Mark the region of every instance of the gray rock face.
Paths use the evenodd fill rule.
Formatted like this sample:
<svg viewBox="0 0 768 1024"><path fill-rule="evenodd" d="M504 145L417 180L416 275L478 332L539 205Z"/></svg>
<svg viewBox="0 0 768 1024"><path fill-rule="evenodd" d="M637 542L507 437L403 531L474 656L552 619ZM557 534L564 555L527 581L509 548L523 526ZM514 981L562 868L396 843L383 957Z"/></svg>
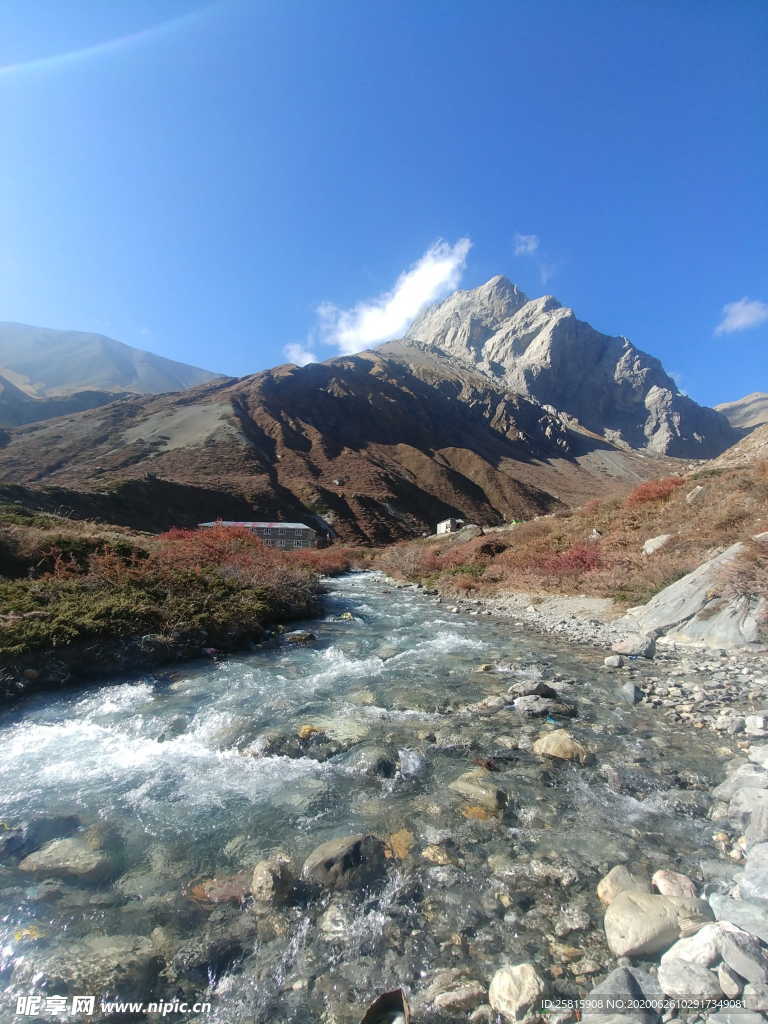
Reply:
<svg viewBox="0 0 768 1024"><path fill-rule="evenodd" d="M338 890L356 888L375 883L383 877L386 871L385 848L383 841L372 835L357 835L331 840L322 844L312 852L303 865L302 874L305 881Z"/></svg>
<svg viewBox="0 0 768 1024"><path fill-rule="evenodd" d="M657 360L635 348L627 339L602 335L549 295L531 301L505 277L496 276L477 289L456 292L418 317L409 328L406 341L397 343L401 349L410 341L432 346L504 382L511 392L527 397L570 418L613 441L680 457L704 457L717 455L739 439L737 433L720 413L701 407L682 394Z"/></svg>
<svg viewBox="0 0 768 1024"><path fill-rule="evenodd" d="M630 611L617 625L643 633L658 631L679 642L693 642L726 649L758 642L759 622L764 602L751 601L746 598L726 599L720 596L722 585L720 579L723 569L744 550L744 544L736 543L658 593L646 604ZM768 543L768 534L760 534L756 540Z"/></svg>

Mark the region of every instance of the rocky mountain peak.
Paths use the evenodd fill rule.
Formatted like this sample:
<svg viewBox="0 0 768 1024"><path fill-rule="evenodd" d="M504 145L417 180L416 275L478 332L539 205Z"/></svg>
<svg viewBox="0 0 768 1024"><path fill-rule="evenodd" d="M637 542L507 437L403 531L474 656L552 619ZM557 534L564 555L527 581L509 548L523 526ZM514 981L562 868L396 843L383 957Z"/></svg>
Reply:
<svg viewBox="0 0 768 1024"><path fill-rule="evenodd" d="M443 352L503 384L507 390L555 410L614 443L681 457L712 457L733 443L737 437L725 418L683 396L657 359L634 347L626 338L603 335L550 295L529 299L517 286L499 274L475 289L458 291L418 316L407 332L405 344L418 342Z"/></svg>

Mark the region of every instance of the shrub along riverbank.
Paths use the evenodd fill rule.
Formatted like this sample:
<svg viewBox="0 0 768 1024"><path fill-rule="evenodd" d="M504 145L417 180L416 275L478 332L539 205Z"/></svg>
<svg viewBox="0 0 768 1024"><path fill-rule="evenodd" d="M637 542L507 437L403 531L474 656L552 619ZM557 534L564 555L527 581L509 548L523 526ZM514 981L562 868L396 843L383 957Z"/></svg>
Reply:
<svg viewBox="0 0 768 1024"><path fill-rule="evenodd" d="M158 536L8 509L0 511L0 691L7 698L15 693L62 685L85 677L146 668L187 658L212 650L233 651L265 639L265 626L313 614L321 575L342 572L350 567L349 552L340 548L286 552L268 548L248 530L216 527L204 531L174 530Z"/></svg>
<svg viewBox="0 0 768 1024"><path fill-rule="evenodd" d="M670 477L641 484L625 496L595 501L520 524L497 528L469 528L452 535L401 542L378 551L373 564L395 578L420 583L455 597L496 597L513 592L594 596L614 599L619 608L642 603L716 553L737 541L746 541L746 551L721 581L724 596L747 594L756 597L768 595L768 546L750 541L754 535L768 530L768 461L732 469L705 469L684 477Z"/></svg>

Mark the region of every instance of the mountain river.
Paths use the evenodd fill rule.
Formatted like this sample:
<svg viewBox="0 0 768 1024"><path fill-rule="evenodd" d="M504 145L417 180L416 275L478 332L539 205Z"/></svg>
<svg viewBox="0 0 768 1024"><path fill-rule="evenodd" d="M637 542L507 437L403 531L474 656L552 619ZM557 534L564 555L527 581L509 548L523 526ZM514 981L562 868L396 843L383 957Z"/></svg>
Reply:
<svg viewBox="0 0 768 1024"><path fill-rule="evenodd" d="M269 1022L355 1024L375 995L402 984L412 995L418 1021L468 1020L433 1005L450 968L484 988L499 965L531 960L559 994L585 994L614 963L605 945L595 883L616 862L636 862L651 871L663 866L702 878L702 864L714 860L707 791L722 775L722 754L712 733L679 729L647 705L628 704L602 665L604 652L537 635L490 617L456 614L415 588L398 589L376 573L354 573L328 582L322 617L301 625L317 635L308 645L284 643L238 656L25 700L0 716L0 940L4 1020L72 1020L71 997L96 994L95 1013L80 1020L101 1020L100 999L209 1001L211 1009L170 1013L164 1020L238 1024ZM375 882L339 888L298 883L278 900L253 900L248 891L254 864L281 855L293 880L318 844L353 834L371 834L387 842L383 869ZM554 687L577 716L524 717L505 699L510 685L542 681ZM540 733L565 726L593 755L586 765L535 756L530 748ZM13 1016L18 997L41 995L40 1013ZM467 771L480 780L479 796L449 786ZM159 1013L133 1010L113 1019L160 1020ZM488 787L502 792L498 809L488 808Z"/></svg>

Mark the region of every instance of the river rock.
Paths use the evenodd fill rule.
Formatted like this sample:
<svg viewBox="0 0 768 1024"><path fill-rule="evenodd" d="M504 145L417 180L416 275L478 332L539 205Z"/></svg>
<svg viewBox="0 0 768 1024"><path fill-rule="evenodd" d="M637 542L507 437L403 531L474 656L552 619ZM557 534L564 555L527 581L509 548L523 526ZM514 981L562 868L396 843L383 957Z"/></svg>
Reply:
<svg viewBox="0 0 768 1024"><path fill-rule="evenodd" d="M288 862L280 857L273 857L259 861L255 866L251 877L250 890L255 901L267 903L283 903L289 900L293 892L295 881Z"/></svg>
<svg viewBox="0 0 768 1024"><path fill-rule="evenodd" d="M43 817L15 825L5 825L0 832L0 858L9 857L21 857L37 849L54 838L65 838L77 831L81 824L80 819L73 815Z"/></svg>
<svg viewBox="0 0 768 1024"><path fill-rule="evenodd" d="M142 1001L150 997L162 962L151 940L143 936L125 935L93 935L80 940L71 941L66 950L38 958L24 957L17 959L13 975L13 985L21 990L31 991L34 983L35 988L62 995L90 993L96 995L97 1005L101 997Z"/></svg>
<svg viewBox="0 0 768 1024"><path fill-rule="evenodd" d="M717 969L718 980L724 996L728 999L736 999L741 995L744 985L744 981L738 973L731 968L725 963L721 963Z"/></svg>
<svg viewBox="0 0 768 1024"><path fill-rule="evenodd" d="M533 752L540 755L562 760L577 761L583 765L588 757L588 751L582 744L575 740L567 730L560 729L542 735L533 743Z"/></svg>
<svg viewBox="0 0 768 1024"><path fill-rule="evenodd" d="M597 896L605 905L609 905L621 891L650 892L650 882L638 872L633 871L622 864L613 867L599 882L597 888Z"/></svg>
<svg viewBox="0 0 768 1024"><path fill-rule="evenodd" d="M481 768L477 768L466 772L449 784L449 788L458 793L472 804L493 813L503 809L507 802L507 793L496 785L491 772Z"/></svg>
<svg viewBox="0 0 768 1024"><path fill-rule="evenodd" d="M306 644L316 640L317 638L316 634L306 630L294 630L283 634L282 638L284 642L291 644Z"/></svg>
<svg viewBox="0 0 768 1024"><path fill-rule="evenodd" d="M696 887L689 877L680 873L664 870L657 870L652 877L651 884L664 896L679 896L693 899L697 897Z"/></svg>
<svg viewBox="0 0 768 1024"><path fill-rule="evenodd" d="M719 933L719 952L724 962L740 976L753 984L768 985L768 955L758 940L752 935L732 925L721 925Z"/></svg>
<svg viewBox="0 0 768 1024"><path fill-rule="evenodd" d="M630 681L627 681L621 686L620 691L622 697L628 704L635 705L641 702L643 694L641 689L635 684Z"/></svg>
<svg viewBox="0 0 768 1024"><path fill-rule="evenodd" d="M404 778L415 778L420 777L426 774L428 770L428 763L426 758L420 751L412 749L399 749L398 754L400 773Z"/></svg>
<svg viewBox="0 0 768 1024"><path fill-rule="evenodd" d="M745 788L768 789L768 771L753 763L742 764L742 765L712 791L713 798L717 800L730 800L739 792Z"/></svg>
<svg viewBox="0 0 768 1024"><path fill-rule="evenodd" d="M302 876L306 881L328 888L340 890L367 886L380 880L386 874L385 844L380 838L369 834L348 836L327 841L316 848L303 863Z"/></svg>
<svg viewBox="0 0 768 1024"><path fill-rule="evenodd" d="M749 851L743 877L739 884L739 889L742 896L754 900L768 902L768 842L755 844Z"/></svg>
<svg viewBox="0 0 768 1024"><path fill-rule="evenodd" d="M606 910L604 925L609 948L615 956L646 956L663 951L681 936L677 909L668 897L626 890L616 896Z"/></svg>
<svg viewBox="0 0 768 1024"><path fill-rule="evenodd" d="M656 645L655 635L651 633L647 634L642 634L638 633L627 637L614 643L610 649L616 654L623 655L630 657L642 657L648 659L652 659L655 653Z"/></svg>
<svg viewBox="0 0 768 1024"><path fill-rule="evenodd" d="M466 1020L466 1013L485 1003L487 994L487 987L475 978L467 968L445 968L437 970L425 980L426 984L414 1002L414 1011L419 1012L422 1016L429 1012L430 1008L450 1016L458 1016Z"/></svg>
<svg viewBox="0 0 768 1024"><path fill-rule="evenodd" d="M546 683L540 680L538 681L523 681L512 684L508 689L508 693L512 696L516 698L528 697L533 696L556 700L560 698L557 691Z"/></svg>
<svg viewBox="0 0 768 1024"><path fill-rule="evenodd" d="M745 833L746 844L747 850L751 850L754 846L768 841L768 801L755 808L750 815L749 821Z"/></svg>
<svg viewBox="0 0 768 1024"><path fill-rule="evenodd" d="M748 900L737 900L716 892L709 895L709 902L718 921L728 922L761 939L764 943L768 943L768 908L764 905L754 903Z"/></svg>
<svg viewBox="0 0 768 1024"><path fill-rule="evenodd" d="M84 881L103 879L113 873L113 865L109 856L103 845L101 832L96 827L71 837L49 841L40 849L30 854L19 863L19 870L36 876L69 878Z"/></svg>
<svg viewBox="0 0 768 1024"><path fill-rule="evenodd" d="M703 926L698 932L691 936L678 940L661 956L661 963L668 959L683 961L705 967L712 967L720 957L719 941L721 932L721 925L713 923Z"/></svg>
<svg viewBox="0 0 768 1024"><path fill-rule="evenodd" d="M352 761L352 768L362 774L373 777L392 778L396 771L396 764L391 752L384 747L378 746L368 746L355 751Z"/></svg>
<svg viewBox="0 0 768 1024"><path fill-rule="evenodd" d="M610 972L605 979L589 992L589 999L596 1001L610 999L629 999L647 1004L661 999L663 994L657 980L646 972L636 968L619 967ZM585 1010L582 1019L585 1024L655 1024L659 1015L650 1007L611 1012Z"/></svg>
<svg viewBox="0 0 768 1024"><path fill-rule="evenodd" d="M246 870L233 875L228 876L208 878L193 885L188 892L193 899L203 903L217 904L230 902L239 904L245 900L250 890L250 874Z"/></svg>
<svg viewBox="0 0 768 1024"><path fill-rule="evenodd" d="M462 1015L484 1003L486 996L486 988L481 982L469 980L436 996L433 1003L435 1009L450 1016Z"/></svg>
<svg viewBox="0 0 768 1024"><path fill-rule="evenodd" d="M608 668L622 668L625 664L623 656L618 654L613 654L605 657L603 664Z"/></svg>
<svg viewBox="0 0 768 1024"><path fill-rule="evenodd" d="M719 999L723 995L716 972L691 961L667 958L661 962L658 972L658 980L665 995L677 999Z"/></svg>
<svg viewBox="0 0 768 1024"><path fill-rule="evenodd" d="M545 984L532 964L524 963L518 965L501 967L494 975L489 988L489 1001L491 1008L509 1022L521 1020L536 1009L545 992Z"/></svg>

